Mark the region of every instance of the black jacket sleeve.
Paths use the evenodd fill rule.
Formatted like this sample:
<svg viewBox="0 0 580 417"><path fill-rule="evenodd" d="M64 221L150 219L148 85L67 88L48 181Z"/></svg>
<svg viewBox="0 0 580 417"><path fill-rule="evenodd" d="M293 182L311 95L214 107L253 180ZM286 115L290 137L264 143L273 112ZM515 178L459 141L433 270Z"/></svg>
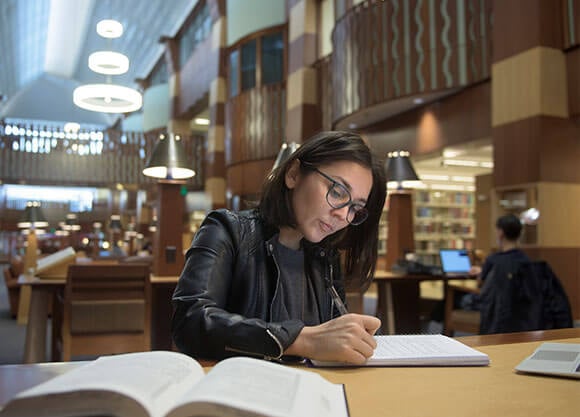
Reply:
<svg viewBox="0 0 580 417"><path fill-rule="evenodd" d="M256 246L246 240L263 240L255 231L250 230L230 212L224 210L210 213L204 221L187 252L185 265L173 296L174 314L172 322L172 335L177 348L185 353L198 358L217 359L237 355L249 355L267 358L280 358L285 349L292 344L304 326L300 320L291 320L277 323L268 321L270 307L268 288L276 278L268 275L265 256L259 253L246 253L246 247L256 250Z"/></svg>

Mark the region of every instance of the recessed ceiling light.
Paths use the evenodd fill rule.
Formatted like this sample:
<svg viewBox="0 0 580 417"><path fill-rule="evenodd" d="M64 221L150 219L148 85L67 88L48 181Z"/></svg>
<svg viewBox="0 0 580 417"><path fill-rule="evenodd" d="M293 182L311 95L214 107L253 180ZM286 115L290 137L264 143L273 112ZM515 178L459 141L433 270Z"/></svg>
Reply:
<svg viewBox="0 0 580 417"><path fill-rule="evenodd" d="M195 124L200 125L208 125L210 124L210 120L207 118L195 118L194 121Z"/></svg>
<svg viewBox="0 0 580 417"><path fill-rule="evenodd" d="M419 97L418 98L414 98L413 101L414 104L420 104L424 103L424 99Z"/></svg>
<svg viewBox="0 0 580 417"><path fill-rule="evenodd" d="M443 156L446 158L453 158L461 154L462 152L458 150L448 149L447 149L443 151Z"/></svg>

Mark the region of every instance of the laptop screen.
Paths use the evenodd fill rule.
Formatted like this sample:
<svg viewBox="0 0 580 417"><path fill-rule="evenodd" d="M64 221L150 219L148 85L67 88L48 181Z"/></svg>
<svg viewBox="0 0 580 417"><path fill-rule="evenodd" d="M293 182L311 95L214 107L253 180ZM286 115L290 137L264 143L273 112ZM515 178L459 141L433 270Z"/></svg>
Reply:
<svg viewBox="0 0 580 417"><path fill-rule="evenodd" d="M440 249L440 257L442 269L444 273L467 273L471 268L471 264L469 256L467 250L461 249Z"/></svg>

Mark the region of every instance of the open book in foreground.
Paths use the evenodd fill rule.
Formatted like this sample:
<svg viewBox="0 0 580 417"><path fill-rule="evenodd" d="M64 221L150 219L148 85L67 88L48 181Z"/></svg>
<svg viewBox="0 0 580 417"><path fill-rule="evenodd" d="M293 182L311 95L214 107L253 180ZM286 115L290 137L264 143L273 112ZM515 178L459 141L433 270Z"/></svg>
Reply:
<svg viewBox="0 0 580 417"><path fill-rule="evenodd" d="M401 335L375 336L377 347L372 357L368 359L365 366L484 366L489 364L489 357L484 353L478 351L452 338L439 334L428 334L424 335ZM314 366L344 366L346 365L334 362L311 361Z"/></svg>
<svg viewBox="0 0 580 417"><path fill-rule="evenodd" d="M152 351L103 357L23 392L10 401L0 412L1 417L95 416L100 415L124 417L192 417L196 416L277 417L323 416L348 417L348 411L343 385L331 383L312 371L298 369L258 359L240 357L222 360L206 374L198 362L182 353L163 351Z"/></svg>

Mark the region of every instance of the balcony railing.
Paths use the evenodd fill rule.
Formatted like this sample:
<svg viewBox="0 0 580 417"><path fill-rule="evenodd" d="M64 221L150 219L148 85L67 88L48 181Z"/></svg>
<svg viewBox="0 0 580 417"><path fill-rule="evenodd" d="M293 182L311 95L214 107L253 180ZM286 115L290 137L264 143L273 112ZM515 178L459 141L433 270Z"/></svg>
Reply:
<svg viewBox="0 0 580 417"><path fill-rule="evenodd" d="M283 140L286 121L286 92L285 83L277 83L248 90L226 101L226 166L241 162L275 157Z"/></svg>
<svg viewBox="0 0 580 417"><path fill-rule="evenodd" d="M9 130L4 123L0 123L0 177L6 183L19 183L23 181L30 184L109 186L116 183L141 185L154 184L154 180L143 175L142 171L157 139L157 133L125 132L109 130L104 133L103 138L93 140L89 137L65 136L64 131L50 130L50 137L45 137L29 124L17 125L12 123ZM188 182L193 189L201 189L204 181L202 168L204 136L192 135L184 140L185 151L198 175ZM20 132L15 135L15 128Z"/></svg>
<svg viewBox="0 0 580 417"><path fill-rule="evenodd" d="M372 106L396 99L460 88L489 78L491 61L491 0L467 0L460 2L447 0L433 1L397 1L367 0L350 10L337 24L333 33L333 55L332 60L333 96L332 117L335 122L347 116Z"/></svg>

